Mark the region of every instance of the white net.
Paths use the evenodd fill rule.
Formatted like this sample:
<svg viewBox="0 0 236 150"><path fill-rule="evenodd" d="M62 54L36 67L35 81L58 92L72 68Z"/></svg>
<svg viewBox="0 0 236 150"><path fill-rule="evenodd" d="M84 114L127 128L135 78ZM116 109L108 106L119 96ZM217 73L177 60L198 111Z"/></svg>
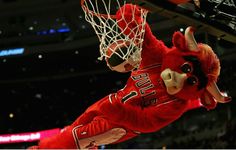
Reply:
<svg viewBox="0 0 236 150"><path fill-rule="evenodd" d="M145 28L147 14L147 10L143 9L138 6L134 5L128 9L120 9L123 6L132 3L125 0L84 0L82 4L82 8L85 13L85 19L91 24L95 31L97 35L100 42L100 54L101 56L97 59L101 60L105 57L110 57L108 53L108 48L115 53L124 60L126 60L131 57L136 61L141 61L142 42L143 43ZM122 45L127 47L127 51L117 53L116 49ZM119 9L120 15L118 19L116 14ZM110 48L111 45L116 45L115 48Z"/></svg>

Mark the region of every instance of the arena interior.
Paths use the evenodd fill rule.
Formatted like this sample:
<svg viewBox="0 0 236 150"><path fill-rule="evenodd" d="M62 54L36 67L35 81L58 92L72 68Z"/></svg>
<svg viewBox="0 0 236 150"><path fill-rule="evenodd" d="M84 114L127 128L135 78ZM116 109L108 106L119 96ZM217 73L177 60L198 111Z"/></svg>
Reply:
<svg viewBox="0 0 236 150"><path fill-rule="evenodd" d="M0 0L0 90L1 96L0 115L0 136L22 133L34 132L58 128L62 128L71 123L90 105L106 95L123 87L130 73L118 73L110 70L104 61L99 61L99 42L95 33L90 24L85 21L84 14L80 5L80 0ZM221 2L217 0L210 0L206 1L201 10L193 8L193 4L179 6L173 5L166 1L160 1L160 3L150 0L147 5L152 10L147 19L154 33L158 38L163 40L167 45L171 46L171 37L174 31L183 31L190 23L195 22L198 28L195 36L198 42L207 43L212 46L214 50L219 57L221 62L221 72L218 83L219 88L233 98L230 103L218 105L214 110L208 111L204 108L192 110L175 122L162 129L158 132L149 134L144 134L124 143L102 146L99 148L106 149L175 149L179 148L196 149L232 149L236 148L236 111L235 107L236 93L236 19L235 15L236 9L234 0L222 2L222 6L219 10L227 15L220 15L210 9ZM0 149L24 149L32 145L37 144L38 140L31 141L11 142L0 142ZM231 14L226 11L230 10Z"/></svg>

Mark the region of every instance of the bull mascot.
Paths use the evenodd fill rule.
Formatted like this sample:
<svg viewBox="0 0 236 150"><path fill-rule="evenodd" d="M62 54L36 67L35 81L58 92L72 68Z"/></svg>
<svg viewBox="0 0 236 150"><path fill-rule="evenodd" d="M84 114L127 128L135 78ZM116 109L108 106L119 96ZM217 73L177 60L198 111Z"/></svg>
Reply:
<svg viewBox="0 0 236 150"><path fill-rule="evenodd" d="M135 137L143 133L156 132L178 119L186 112L191 109L204 107L209 110L214 109L218 103L224 103L229 102L231 98L221 93L216 84L220 73L220 62L217 56L209 45L201 43L197 43L194 38L195 27L187 27L184 34L177 32L174 33L172 39L173 46L169 48L160 40L154 36L148 24L145 24L145 32L141 55L142 59L138 68L133 69L132 64L127 67L127 71L131 71L131 74L124 88L117 91L106 96L91 106L71 124L65 127L61 132L56 135L40 140L37 146L30 147L29 149L57 149L61 148L66 149L80 149L93 148L100 145L113 144L119 143ZM132 21L138 22L142 22L142 18L139 18L140 9L137 5L127 4L119 9L116 14L116 19L120 21L118 24L125 34L129 34L130 29L134 28ZM135 20L128 20L134 16L135 14ZM127 22L132 22L127 26L130 28L126 28ZM124 14L124 18L121 14Z"/></svg>

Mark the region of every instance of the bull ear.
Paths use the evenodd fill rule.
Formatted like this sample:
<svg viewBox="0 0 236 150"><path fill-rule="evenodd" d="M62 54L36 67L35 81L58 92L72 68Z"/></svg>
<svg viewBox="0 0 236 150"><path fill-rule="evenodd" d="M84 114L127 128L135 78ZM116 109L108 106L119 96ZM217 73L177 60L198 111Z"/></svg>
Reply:
<svg viewBox="0 0 236 150"><path fill-rule="evenodd" d="M188 27L187 27L185 31L185 35L183 36L185 36L186 44L187 48L191 51L197 51L195 52L199 51L197 44L197 42L196 42L193 34L195 30L196 29L191 26L190 26Z"/></svg>
<svg viewBox="0 0 236 150"><path fill-rule="evenodd" d="M180 32L178 31L174 33L172 38L172 42L175 47L180 50L186 50L187 48L186 47L186 43L185 38L183 34Z"/></svg>

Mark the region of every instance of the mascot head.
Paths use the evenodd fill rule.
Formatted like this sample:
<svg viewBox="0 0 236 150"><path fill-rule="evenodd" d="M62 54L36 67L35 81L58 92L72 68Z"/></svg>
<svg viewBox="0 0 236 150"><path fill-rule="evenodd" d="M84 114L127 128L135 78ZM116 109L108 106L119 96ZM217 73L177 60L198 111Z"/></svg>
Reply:
<svg viewBox="0 0 236 150"><path fill-rule="evenodd" d="M219 60L216 55L211 48L211 47L205 44L198 44L195 40L193 35L194 29L193 27L188 27L185 31L185 35L179 32L175 32L172 39L173 45L170 51L166 53L163 59L163 63L162 68L161 77L166 87L168 94L173 95L179 98L184 99L196 99L201 98L202 103L205 105L214 105L215 107L216 102L224 102L228 100L219 90L216 84L217 79L220 73L220 64Z"/></svg>

